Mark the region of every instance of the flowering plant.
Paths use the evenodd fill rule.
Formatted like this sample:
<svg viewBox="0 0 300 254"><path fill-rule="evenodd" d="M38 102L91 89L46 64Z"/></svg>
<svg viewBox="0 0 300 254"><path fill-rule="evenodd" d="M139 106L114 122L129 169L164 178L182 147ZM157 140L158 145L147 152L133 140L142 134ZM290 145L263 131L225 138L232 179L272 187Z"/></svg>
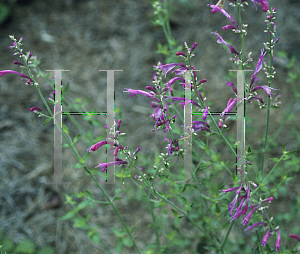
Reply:
<svg viewBox="0 0 300 254"><path fill-rule="evenodd" d="M121 119L112 126L104 126L110 133L110 138L91 144L83 158L80 157L74 145L80 136L76 136L73 140L68 136L68 129L64 125L62 134L67 144L77 157L79 162L74 168L83 167L85 171L94 181L105 197L107 201L96 201L89 190L75 196L88 198L82 203L78 204L79 210L97 203L112 206L129 237L125 237L122 231L115 230L115 234L122 240L119 245L134 246L138 253L175 253L177 245L173 242L181 237L176 232L185 217L201 234L201 241L197 248L198 254L208 250L218 253L233 253L227 242L234 223L238 221L245 227L245 231L255 232L257 240L255 249L260 253L271 253L281 248L281 236L283 232L279 232L279 225L274 225L272 216L270 219L268 208L274 197L266 186L269 178L275 171L279 163L292 157L296 151L287 151L283 145L281 158L272 158L276 163L266 176L264 176L264 164L267 145L270 108L278 108L277 98L271 103L271 96L275 89L270 86L275 74L273 64L273 50L279 39L273 40L276 30L275 20L276 7L269 8L267 0L251 0L254 4L262 7L262 11L267 13L267 31L269 40L260 51L257 63L248 85L244 84L245 97L239 99L238 87L232 82L225 83L234 91L234 98L230 98L217 123L208 106L202 89L208 80L198 78L196 69L192 64L192 59L197 48L197 41L190 47L185 42L185 51L179 51L174 54L184 60L180 62L160 63L154 66L153 86L146 86L146 91L128 88L123 92L131 97L143 95L151 99L150 105L154 112L148 117L153 117L154 125L152 132L154 136L161 129L170 136L163 139L167 144L167 152L160 154L161 161L150 170L146 170L138 166L141 148L137 147L133 153L121 141ZM150 210L156 243L148 244L143 251L133 235L134 229L130 229L123 219L114 202L119 199L120 187L116 190L114 198L110 198L95 176L94 171L87 168L86 163L91 153L101 150L104 145L113 150L114 161L102 162L94 167L103 173L112 170L112 166L119 165L115 173L123 183L125 178L134 182L143 193ZM243 158L239 158L233 147L232 139L224 136L228 129L225 123L229 120L228 115L242 102L245 108L254 100L258 102L261 109L265 108L267 112L266 127L262 157L262 164L255 179L251 178L249 169L252 164L250 160L251 148L246 150ZM241 43L240 51L225 41L219 33L212 32L217 38L217 43L225 45L233 56L229 59L243 72L252 60L250 52L246 60L244 41L247 25L242 23L241 13L247 1L229 0L231 6L237 8L238 22L224 9L224 1L219 1L216 5L208 4L212 14L219 12L232 23L223 27L224 31L229 30L240 35ZM50 116L43 114L38 106L28 109L42 117L46 117L45 125L55 117L48 104L55 104L55 98L48 98L48 102L44 99L32 71L37 71L37 63L32 52L23 53L21 47L22 38L18 41L11 35L13 42L12 49L22 58L23 63L16 61L14 63L23 67L23 72L8 70L0 71L0 77L7 74L16 74L27 80L26 85L34 85L41 96ZM237 168L236 175L228 169L228 163L216 163L218 155L208 148L208 141L211 136L220 137L235 158L244 160L242 166ZM174 160L179 159L186 163L185 159L189 155L186 150L191 143L196 144L199 149L193 152L199 161L197 166L188 164L187 167L194 182L182 181L180 177L185 173L185 168L174 165ZM167 205L171 207L171 212L175 218L173 232L167 235L169 241L166 245L162 243L160 233L163 229L163 221L160 215L167 212ZM226 188L224 183L209 186L209 182L218 177L218 173L224 170L228 170L234 182L235 187ZM185 119L177 108L177 104L186 109L187 105L195 108L201 117L187 125ZM256 75L263 69L268 79L268 85L256 85L259 80ZM95 228L89 229L88 235L96 242L101 242ZM200 148L212 158L208 163L199 153ZM177 80L185 92L184 96L174 88ZM262 96L256 94L260 88L268 96L266 104ZM75 211L66 214L62 219L70 219L74 217ZM276 243L271 246L269 237L276 235ZM162 81L171 73L176 75L166 82ZM168 184L169 193L159 186L163 184ZM180 136L182 126L189 135ZM74 204L72 198L66 195L67 203ZM290 233L289 237L300 241L297 235ZM182 241L180 247L186 247L191 243ZM207 145L200 139L201 134L207 139ZM189 92L197 98L186 99ZM228 200L232 192L236 193L232 201ZM155 215L155 208L161 208L161 213ZM219 234L220 224L226 235ZM265 55L269 56L270 66L266 62ZM208 168L210 163L215 165L213 170ZM180 119L183 124L179 128L177 124ZM199 182L208 188L205 192ZM162 8L157 1L155 6ZM84 218L80 223L87 223ZM134 172L129 171L133 166ZM136 180L142 181L140 185Z"/></svg>

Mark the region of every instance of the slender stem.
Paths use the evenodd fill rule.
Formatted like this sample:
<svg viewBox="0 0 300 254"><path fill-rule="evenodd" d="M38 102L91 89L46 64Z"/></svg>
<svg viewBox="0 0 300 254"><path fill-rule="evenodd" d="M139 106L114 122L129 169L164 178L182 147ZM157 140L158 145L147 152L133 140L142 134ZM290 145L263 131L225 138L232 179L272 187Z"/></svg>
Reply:
<svg viewBox="0 0 300 254"><path fill-rule="evenodd" d="M267 110L266 125L265 133L264 138L264 144L262 154L261 171L261 175L263 175L264 167L265 156L267 143L268 139L269 120L270 116L270 96L268 96ZM269 50L270 66L269 71L269 75L271 75L272 71L272 61L273 63L272 55L272 51L270 48ZM268 87L270 87L272 78L269 77L268 82ZM272 38L272 34L270 34L269 42L270 44L268 45L272 45L271 42Z"/></svg>
<svg viewBox="0 0 300 254"><path fill-rule="evenodd" d="M119 219L123 225L128 234L133 242L133 243L137 250L139 254L142 254L142 252L136 242L131 233L131 231L127 225L124 221L119 212L115 206L113 202L109 197L105 191L88 169L85 165L84 167L86 171L94 181L98 187L102 192L112 207L116 213Z"/></svg>
<svg viewBox="0 0 300 254"><path fill-rule="evenodd" d="M235 219L231 224L230 222L230 226L226 233L225 237L220 247L220 250L221 248L222 250L225 245L230 232L232 228L235 221Z"/></svg>
<svg viewBox="0 0 300 254"><path fill-rule="evenodd" d="M275 169L279 163L279 161L280 163L282 159L284 155L284 153L281 157L271 170L268 174L263 180L259 186L252 192L252 194L253 196L255 192L263 186L263 184L266 180L272 173Z"/></svg>

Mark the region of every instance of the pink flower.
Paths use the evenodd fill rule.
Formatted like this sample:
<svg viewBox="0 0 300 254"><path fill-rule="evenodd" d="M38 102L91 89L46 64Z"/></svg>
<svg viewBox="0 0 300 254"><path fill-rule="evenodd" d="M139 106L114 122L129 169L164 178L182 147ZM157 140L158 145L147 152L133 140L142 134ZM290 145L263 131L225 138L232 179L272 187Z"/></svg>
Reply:
<svg viewBox="0 0 300 254"><path fill-rule="evenodd" d="M255 5L260 5L262 6L262 10L265 12L267 12L269 7L268 8L268 4L267 0L251 0L254 4L256 8L257 11L257 6Z"/></svg>
<svg viewBox="0 0 300 254"><path fill-rule="evenodd" d="M92 151L95 151L102 146L108 143L112 145L114 144L111 142L105 141L101 141L97 143L98 144L93 145L89 148L86 150L90 152Z"/></svg>
<svg viewBox="0 0 300 254"><path fill-rule="evenodd" d="M42 111L39 107L35 106L35 107L30 108L30 111L36 112L37 111Z"/></svg>
<svg viewBox="0 0 300 254"><path fill-rule="evenodd" d="M0 77L9 73L16 74L22 77L24 77L29 79L31 78L27 75L16 71L10 70L2 70L4 71L0 71Z"/></svg>
<svg viewBox="0 0 300 254"><path fill-rule="evenodd" d="M116 158L116 161L112 162L105 163L101 163L97 166L95 168L99 167L101 168L101 172L104 172L108 166L117 165L127 164L127 162L122 160L118 158Z"/></svg>
<svg viewBox="0 0 300 254"><path fill-rule="evenodd" d="M214 34L218 37L217 43L226 45L230 50L229 53L233 53L237 55L239 55L239 54L232 46L225 42L223 38L216 32L211 32Z"/></svg>
<svg viewBox="0 0 300 254"><path fill-rule="evenodd" d="M276 244L275 247L275 251L278 251L278 248L280 248L280 242L281 238L279 232L279 230L278 229L274 229L274 230L277 234Z"/></svg>
<svg viewBox="0 0 300 254"><path fill-rule="evenodd" d="M261 246L265 246L267 242L268 238L270 234L270 229L268 229L266 235L264 236L262 241Z"/></svg>
<svg viewBox="0 0 300 254"><path fill-rule="evenodd" d="M292 238L293 238L299 241L300 243L300 237L297 235L293 234L289 234L289 237ZM299 246L298 251L300 251L300 247Z"/></svg>

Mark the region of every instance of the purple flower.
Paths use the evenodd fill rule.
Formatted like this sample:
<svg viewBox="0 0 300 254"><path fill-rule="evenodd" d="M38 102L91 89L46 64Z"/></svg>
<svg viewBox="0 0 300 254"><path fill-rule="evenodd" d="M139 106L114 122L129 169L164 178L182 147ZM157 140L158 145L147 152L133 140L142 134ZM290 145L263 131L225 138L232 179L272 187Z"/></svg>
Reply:
<svg viewBox="0 0 300 254"><path fill-rule="evenodd" d="M229 24L230 25L227 25L221 28L225 31L228 29L232 29L232 30L237 28L233 25Z"/></svg>
<svg viewBox="0 0 300 254"><path fill-rule="evenodd" d="M10 70L2 70L4 71L0 71L0 77L9 73L16 74L22 77L30 79L31 78L27 75L16 71Z"/></svg>
<svg viewBox="0 0 300 254"><path fill-rule="evenodd" d="M128 90L127 91L123 91L123 93L126 92L131 93L130 96L130 97L134 97L134 95L139 94L141 94L148 97L153 99L159 102L161 101L157 98L155 98L153 94L140 90L135 90L128 88L124 88Z"/></svg>
<svg viewBox="0 0 300 254"><path fill-rule="evenodd" d="M39 107L35 106L35 107L30 108L30 111L36 112L37 111L42 111Z"/></svg>
<svg viewBox="0 0 300 254"><path fill-rule="evenodd" d="M231 87L232 87L232 88L236 95L237 93L237 88L234 86L233 82L228 82L225 84Z"/></svg>
<svg viewBox="0 0 300 254"><path fill-rule="evenodd" d="M178 101L183 100L183 101L179 103L183 106L181 107L184 108L184 104L185 106L187 100L185 99L187 98L179 97L171 97L169 98L175 100L173 101ZM200 108L202 107L198 104L198 103L193 100L191 100L191 103L196 106Z"/></svg>
<svg viewBox="0 0 300 254"><path fill-rule="evenodd" d="M258 222L254 224L253 225L246 228L245 231L249 230L250 229L251 229L251 233L253 233L253 230L252 229L257 226L260 225L266 225L266 223L264 222Z"/></svg>
<svg viewBox="0 0 300 254"><path fill-rule="evenodd" d="M193 121L192 124L192 130L193 128L194 132L198 132L200 130L209 131L207 132L211 133L210 129L210 125L207 123L203 121Z"/></svg>
<svg viewBox="0 0 300 254"><path fill-rule="evenodd" d="M113 162L103 163L99 163L99 165L94 168L100 167L101 168L101 172L104 172L108 166L117 165L127 164L127 162L122 160L118 158L115 159L117 160Z"/></svg>
<svg viewBox="0 0 300 254"><path fill-rule="evenodd" d="M200 82L196 85L198 86L203 83L207 82L207 79L204 79L200 80ZM197 92L198 92L198 91L197 90ZM202 100L203 100L203 99L202 98Z"/></svg>
<svg viewBox="0 0 300 254"><path fill-rule="evenodd" d="M235 207L239 194L243 186L244 185L241 185L236 192L236 195L232 202L228 205L228 211L230 211L230 215L232 216L233 215L233 211Z"/></svg>
<svg viewBox="0 0 300 254"><path fill-rule="evenodd" d="M265 12L267 12L269 7L268 8L268 4L267 0L251 0L254 4L256 8L257 11L257 4L262 6L262 10Z"/></svg>
<svg viewBox="0 0 300 254"><path fill-rule="evenodd" d="M219 195L226 194L227 192L231 192L235 190L241 188L239 187L233 187L235 188L225 189L221 191L223 192Z"/></svg>
<svg viewBox="0 0 300 254"><path fill-rule="evenodd" d="M185 65L181 63L178 64L174 63L169 63L171 64L161 65L158 67L166 74L171 70L175 68L176 66L180 66L185 67Z"/></svg>
<svg viewBox="0 0 300 254"><path fill-rule="evenodd" d="M212 8L211 13L213 14L217 12L219 12L223 14L232 24L234 24L235 27L233 28L238 29L238 25L234 19L223 9L216 5L209 5L211 4L207 5L210 6Z"/></svg>
<svg viewBox="0 0 300 254"><path fill-rule="evenodd" d="M228 102L227 106L224 110L220 115L222 118L224 115L225 114L231 112L232 109L234 104L236 103L237 99L238 98L232 99L234 98L230 98Z"/></svg>
<svg viewBox="0 0 300 254"><path fill-rule="evenodd" d="M267 94L269 98L273 93L271 93L271 89L275 90L279 90L280 89L275 89L267 86L265 85L263 86L257 86L252 89L251 92L253 92L259 89L263 89Z"/></svg>
<svg viewBox="0 0 300 254"><path fill-rule="evenodd" d="M191 54L197 45L197 42L195 42L190 50L190 52Z"/></svg>
<svg viewBox="0 0 300 254"><path fill-rule="evenodd" d="M109 143L109 144L113 145L113 143L108 141L101 141L97 143L98 144L93 145L89 148L86 150L90 152L92 151L95 151L102 146Z"/></svg>
<svg viewBox="0 0 300 254"><path fill-rule="evenodd" d="M297 235L293 234L289 234L289 237L292 238L293 238L299 241L300 243L300 237Z"/></svg>
<svg viewBox="0 0 300 254"><path fill-rule="evenodd" d="M170 89L170 93L173 91L172 86L172 85L176 80L180 80L184 82L185 82L185 79L181 77L174 77L165 84L165 89L162 91L166 91L169 87Z"/></svg>
<svg viewBox="0 0 300 254"><path fill-rule="evenodd" d="M242 224L245 226L249 221L252 215L252 213L258 209L257 205L256 207L253 208L247 215L243 220Z"/></svg>
<svg viewBox="0 0 300 254"><path fill-rule="evenodd" d="M300 237L297 235L293 234L289 234L289 237L292 238L293 238L299 241L300 243ZM300 248L300 246L298 249L299 252Z"/></svg>
<svg viewBox="0 0 300 254"><path fill-rule="evenodd" d="M279 230L278 229L274 229L274 230L277 234L276 244L275 247L275 251L278 251L278 248L280 248L280 242L281 238L279 232Z"/></svg>
<svg viewBox="0 0 300 254"><path fill-rule="evenodd" d="M268 229L266 235L264 236L262 241L261 246L265 246L267 242L268 238L270 234L270 229Z"/></svg>
<svg viewBox="0 0 300 254"><path fill-rule="evenodd" d="M121 150L125 147L123 147L120 145L116 147L113 154L115 155L113 156L117 156L118 152L118 150Z"/></svg>
<svg viewBox="0 0 300 254"><path fill-rule="evenodd" d="M209 107L205 106L205 111L204 111L202 120L205 121L207 117L208 113L208 108Z"/></svg>
<svg viewBox="0 0 300 254"><path fill-rule="evenodd" d="M25 66L23 65L25 64L23 64L18 61L14 61L13 63L17 65ZM21 68L22 68L22 67L21 66Z"/></svg>
<svg viewBox="0 0 300 254"><path fill-rule="evenodd" d="M140 150L140 147L137 147L137 148L133 154L133 158Z"/></svg>
<svg viewBox="0 0 300 254"><path fill-rule="evenodd" d="M116 129L118 132L120 127L121 121L121 119L119 119L118 122Z"/></svg>
<svg viewBox="0 0 300 254"><path fill-rule="evenodd" d="M229 47L230 51L228 52L233 53L235 53L233 54L239 55L239 54L232 46L225 42L223 38L216 32L211 32L214 34L218 37L217 43L227 45L225 46Z"/></svg>
<svg viewBox="0 0 300 254"><path fill-rule="evenodd" d="M178 140L175 140L174 143L172 139L163 138L164 141L169 141L170 143L168 147L169 156L172 156L172 151L178 151L179 149L179 147ZM174 145L176 147L173 147L173 143Z"/></svg>
<svg viewBox="0 0 300 254"><path fill-rule="evenodd" d="M261 104L265 104L264 103L262 99L262 97L260 94L259 97L253 97L249 99L247 99L248 101L248 103L250 103L252 99L256 99L260 101Z"/></svg>
<svg viewBox="0 0 300 254"><path fill-rule="evenodd" d="M269 202L270 204L273 199L273 197L270 197L270 198L263 200L260 202L259 201L260 204L264 202Z"/></svg>
<svg viewBox="0 0 300 254"><path fill-rule="evenodd" d="M182 56L187 57L187 56L184 52L180 51L181 52L177 52L176 55L179 56L179 55Z"/></svg>
<svg viewBox="0 0 300 254"><path fill-rule="evenodd" d="M260 60L258 60L256 68L252 76L251 77L250 89L253 85L253 84L257 82L259 80L255 78L257 77L256 76L258 72L262 69L262 63L265 62L264 55L267 53L263 51L265 50L263 49L262 48L260 56L257 58Z"/></svg>

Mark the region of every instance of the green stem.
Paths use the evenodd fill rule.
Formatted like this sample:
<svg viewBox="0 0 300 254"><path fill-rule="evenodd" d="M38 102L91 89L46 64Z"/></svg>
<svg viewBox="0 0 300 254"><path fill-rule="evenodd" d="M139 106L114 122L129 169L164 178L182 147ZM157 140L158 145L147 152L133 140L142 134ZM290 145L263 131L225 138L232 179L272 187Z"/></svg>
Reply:
<svg viewBox="0 0 300 254"><path fill-rule="evenodd" d="M266 149L268 138L269 121L270 115L270 97L268 96L267 110L266 125L265 133L264 138L264 144L262 154L263 152L262 156L261 171L261 175L263 175L264 168L264 164ZM269 75L271 75L272 71L272 52L271 48L269 50L270 66L269 71ZM269 77L268 82L268 87L270 87L272 79L273 78ZM269 41L270 48L272 44L271 45L272 35L271 33L270 36Z"/></svg>
<svg viewBox="0 0 300 254"><path fill-rule="evenodd" d="M275 169L279 163L283 158L284 154L283 154L278 161L274 166L270 172L268 174L263 180L259 186L252 192L252 194L253 196L255 192L263 186L263 184L272 173Z"/></svg>
<svg viewBox="0 0 300 254"><path fill-rule="evenodd" d="M232 228L235 221L235 219L231 224L230 222L230 226L226 233L225 237L220 247L220 249L223 249L225 245L230 232Z"/></svg>
<svg viewBox="0 0 300 254"><path fill-rule="evenodd" d="M127 225L124 221L119 212L112 201L107 194L100 184L98 182L94 176L91 173L85 165L84 167L86 171L94 181L98 187L102 192L112 207L116 213L119 219L123 225L128 234L133 242L133 243L137 250L139 254L142 254L142 252L136 242L134 238L131 233L131 231Z"/></svg>

